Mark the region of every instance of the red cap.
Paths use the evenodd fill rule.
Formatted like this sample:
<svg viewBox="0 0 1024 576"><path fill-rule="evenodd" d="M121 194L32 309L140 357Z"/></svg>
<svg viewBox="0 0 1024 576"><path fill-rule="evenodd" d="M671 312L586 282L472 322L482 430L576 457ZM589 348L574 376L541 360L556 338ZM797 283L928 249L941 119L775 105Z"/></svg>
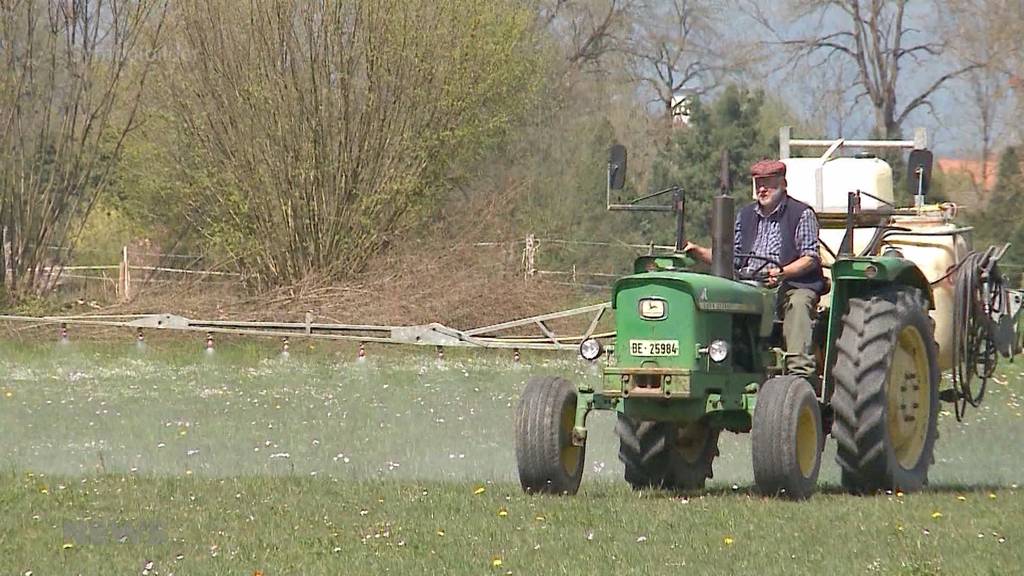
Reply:
<svg viewBox="0 0 1024 576"><path fill-rule="evenodd" d="M776 160L762 160L755 163L751 168L751 173L752 177L786 176L786 166L783 162Z"/></svg>

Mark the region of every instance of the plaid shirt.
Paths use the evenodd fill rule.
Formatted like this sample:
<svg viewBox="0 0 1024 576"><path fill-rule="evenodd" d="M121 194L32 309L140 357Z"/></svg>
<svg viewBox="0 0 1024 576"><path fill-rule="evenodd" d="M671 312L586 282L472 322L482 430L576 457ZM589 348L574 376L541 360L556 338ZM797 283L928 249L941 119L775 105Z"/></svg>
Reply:
<svg viewBox="0 0 1024 576"><path fill-rule="evenodd" d="M754 254L767 257L779 261L781 252L782 240L780 232L779 218L789 204L787 196L768 216L763 213L759 204L755 207L757 230L750 252ZM818 243L819 225L813 210L806 210L800 217L793 240L800 256L810 256L820 260ZM740 272L753 273L766 262L752 258L735 258L734 267ZM740 253L743 242L739 215L737 217L734 230L734 253ZM771 264L763 266L765 270L770 268Z"/></svg>

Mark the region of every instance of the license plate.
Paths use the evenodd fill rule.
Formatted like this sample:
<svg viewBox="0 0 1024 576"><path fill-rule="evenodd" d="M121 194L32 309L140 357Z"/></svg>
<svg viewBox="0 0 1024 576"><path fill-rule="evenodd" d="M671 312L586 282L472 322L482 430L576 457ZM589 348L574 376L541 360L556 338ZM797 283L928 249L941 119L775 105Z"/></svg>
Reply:
<svg viewBox="0 0 1024 576"><path fill-rule="evenodd" d="M629 342L631 355L644 357L661 356L677 356L679 353L679 345L677 340L630 340Z"/></svg>

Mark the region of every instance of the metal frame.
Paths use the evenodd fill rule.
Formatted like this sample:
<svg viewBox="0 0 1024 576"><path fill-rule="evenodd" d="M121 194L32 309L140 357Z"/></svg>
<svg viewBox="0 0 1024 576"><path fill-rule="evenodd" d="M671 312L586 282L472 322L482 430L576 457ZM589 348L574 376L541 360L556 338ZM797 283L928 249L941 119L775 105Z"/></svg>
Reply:
<svg viewBox="0 0 1024 576"><path fill-rule="evenodd" d="M815 171L815 188L816 210L820 211L824 203L823 165L830 160L838 149L845 147L850 148L903 149L923 150L928 148L927 129L916 127L914 140L847 140L842 138L830 140L822 139L791 139L791 126L782 126L779 132L779 160L791 158L791 148L796 147L811 147L826 148L825 152L819 157L819 163Z"/></svg>
<svg viewBox="0 0 1024 576"><path fill-rule="evenodd" d="M915 128L914 140L849 140L841 138L837 139L791 139L791 127L784 126L780 128L779 136L780 159L787 159L791 157L791 147L823 147L828 149L825 154L821 157L823 161L828 160L837 149L843 147L870 148L923 149L928 149L927 129L923 128Z"/></svg>
<svg viewBox="0 0 1024 576"><path fill-rule="evenodd" d="M306 322L254 322L211 320L195 320L172 314L74 316L53 316L39 317L8 315L0 315L0 321L24 323L34 325L76 325L115 328L166 330L276 337L298 337L315 339L342 340L388 344L406 344L447 347L467 347L501 349L575 350L585 338L609 339L615 337L615 332L595 333L600 320L610 307L610 303L603 303L466 330L451 328L438 323L409 326L399 326L315 323L311 314L306 316ZM549 321L591 315L589 327L583 334L559 335L548 325ZM529 327L537 328L539 335L512 335L510 331Z"/></svg>

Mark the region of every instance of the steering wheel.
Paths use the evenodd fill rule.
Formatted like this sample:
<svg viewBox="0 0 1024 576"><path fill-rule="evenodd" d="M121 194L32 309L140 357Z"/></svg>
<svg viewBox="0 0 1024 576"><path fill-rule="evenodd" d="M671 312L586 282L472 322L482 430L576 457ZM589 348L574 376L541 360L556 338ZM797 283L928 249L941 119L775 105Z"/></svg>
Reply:
<svg viewBox="0 0 1024 576"><path fill-rule="evenodd" d="M783 265L776 259L759 255L752 253L740 253L733 254L735 258L742 258L753 259L762 261L762 264L752 271L745 273L745 269L737 272L737 277L743 280L754 280L762 282L768 279L767 272L763 272L767 266L772 265L782 270Z"/></svg>

